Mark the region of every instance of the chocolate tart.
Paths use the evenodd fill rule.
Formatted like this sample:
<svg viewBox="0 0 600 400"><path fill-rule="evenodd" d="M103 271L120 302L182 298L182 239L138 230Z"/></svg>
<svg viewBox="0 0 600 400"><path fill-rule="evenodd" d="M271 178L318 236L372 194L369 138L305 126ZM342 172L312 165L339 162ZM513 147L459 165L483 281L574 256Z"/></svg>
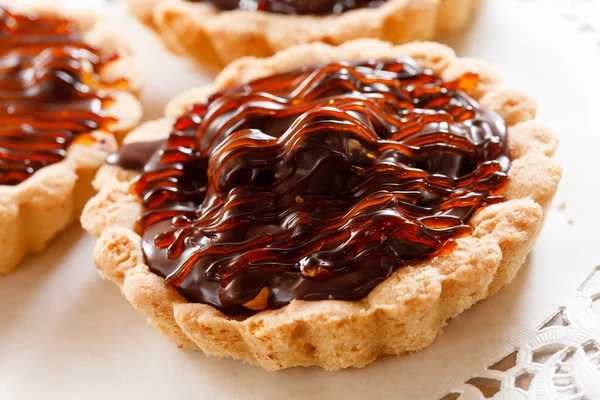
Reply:
<svg viewBox="0 0 600 400"><path fill-rule="evenodd" d="M265 59L245 58L227 67L211 85L186 92L168 106L166 119L149 122L131 133L120 150L109 157L94 181L99 193L87 205L82 216L83 227L98 238L93 258L102 276L117 283L130 303L145 314L151 324L174 343L212 355L241 359L268 370L315 365L331 370L365 366L381 355L417 351L431 344L449 319L496 292L513 279L533 245L561 177L561 169L551 157L557 146L557 136L535 119L536 102L521 91L498 87L499 76L481 60L457 58L450 48L436 43L414 43L398 46L375 40L358 40L335 47L320 43L297 46Z"/></svg>
<svg viewBox="0 0 600 400"><path fill-rule="evenodd" d="M85 204L94 194L91 181L109 153L116 150L118 141L140 122L141 106L136 97L142 85L140 69L133 61L124 40L92 14L68 12L53 4L40 6L11 3L11 7L0 6L0 240L2 250L0 257L0 274L13 270L27 254L41 252L53 238L70 223L77 220Z"/></svg>
<svg viewBox="0 0 600 400"><path fill-rule="evenodd" d="M239 58L246 56L266 57L291 46L305 43L321 41L333 45L338 45L346 41L364 38L374 38L400 44L416 40L429 40L440 34L459 29L467 25L477 8L480 0L331 0L299 1L261 0L241 1L233 0L127 0L130 12L156 31L169 49L178 54L192 58L200 64L214 68L220 68Z"/></svg>

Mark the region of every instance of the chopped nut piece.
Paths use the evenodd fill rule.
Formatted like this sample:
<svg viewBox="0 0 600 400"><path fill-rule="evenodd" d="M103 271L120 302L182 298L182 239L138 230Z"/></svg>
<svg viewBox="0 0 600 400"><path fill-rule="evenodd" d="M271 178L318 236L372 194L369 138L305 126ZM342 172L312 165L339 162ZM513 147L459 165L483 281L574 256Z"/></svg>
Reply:
<svg viewBox="0 0 600 400"><path fill-rule="evenodd" d="M359 151L362 149L362 145L358 140L350 138L347 142L347 147L349 152Z"/></svg>
<svg viewBox="0 0 600 400"><path fill-rule="evenodd" d="M245 307L254 311L260 311L268 308L268 302L269 290L267 287L263 287L257 296L252 300L243 304Z"/></svg>

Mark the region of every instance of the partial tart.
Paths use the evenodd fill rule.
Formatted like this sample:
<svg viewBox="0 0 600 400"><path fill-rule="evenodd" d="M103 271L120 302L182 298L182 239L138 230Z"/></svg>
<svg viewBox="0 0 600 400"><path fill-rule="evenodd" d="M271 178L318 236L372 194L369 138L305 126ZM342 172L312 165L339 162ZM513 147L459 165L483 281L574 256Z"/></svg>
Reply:
<svg viewBox="0 0 600 400"><path fill-rule="evenodd" d="M67 12L54 4L42 6L26 6L15 2L0 9L0 157L0 274L10 272L27 254L41 252L53 238L70 223L77 220L85 204L94 193L91 182L106 156L117 148L117 143L141 120L141 107L136 97L142 85L140 69L133 61L124 40L92 14Z"/></svg>
<svg viewBox="0 0 600 400"><path fill-rule="evenodd" d="M253 0L249 1L213 0L127 0L130 12L156 31L168 47L176 53L190 57L202 65L220 68L241 57L252 56L266 57L294 45L320 41L334 45L361 38L374 38L400 44L416 40L429 40L440 34L462 28L471 20L480 0L317 0L305 1Z"/></svg>
<svg viewBox="0 0 600 400"><path fill-rule="evenodd" d="M245 58L227 67L212 84L181 95L167 107L167 118L144 124L125 139L126 144L102 167L94 183L100 193L88 203L82 217L83 227L98 238L93 258L101 274L118 285L130 303L145 314L151 324L175 344L211 355L241 359L268 370L315 365L331 370L365 366L381 355L417 351L431 344L448 319L496 292L513 279L533 245L561 177L561 167L551 158L558 140L548 127L535 120L536 102L521 91L498 87L499 76L487 64L475 59L459 58L445 45L419 42L398 46L375 40L358 40L336 47L320 43L297 46L265 59Z"/></svg>

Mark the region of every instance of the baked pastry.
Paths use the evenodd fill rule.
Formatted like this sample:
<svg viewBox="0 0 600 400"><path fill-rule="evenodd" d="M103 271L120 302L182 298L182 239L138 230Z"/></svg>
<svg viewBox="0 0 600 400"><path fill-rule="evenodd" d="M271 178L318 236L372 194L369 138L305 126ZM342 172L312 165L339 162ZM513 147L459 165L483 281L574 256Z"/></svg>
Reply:
<svg viewBox="0 0 600 400"><path fill-rule="evenodd" d="M435 43L415 43L397 46L375 40L358 40L336 47L320 43L297 46L265 59L243 59L227 67L212 84L183 94L167 107L167 118L143 125L126 138L127 144L109 158L94 182L100 193L89 202L81 218L84 228L99 238L93 257L102 275L116 283L134 306L143 312L154 327L176 344L214 355L242 359L269 370L298 366L318 365L329 370L364 366L382 355L416 351L428 346L450 318L496 292L514 277L533 245L561 177L561 168L550 157L558 144L555 135L535 118L536 101L519 91L498 87L498 75L482 61L455 57L451 48Z"/></svg>
<svg viewBox="0 0 600 400"><path fill-rule="evenodd" d="M14 8L0 7L0 186L0 273L7 273L17 266L26 254L42 251L49 241L71 222L77 220L85 204L94 193L90 183L109 152L116 150L117 140L138 124L141 116L141 107L135 95L141 88L141 74L120 37L88 13L70 14L54 5L39 7L13 3Z"/></svg>
<svg viewBox="0 0 600 400"><path fill-rule="evenodd" d="M319 41L335 45L351 40L363 38L375 38L399 44L417 40L428 40L439 34L462 28L469 22L478 6L480 0L290 0L252 0L248 1L228 0L127 0L130 12L156 31L168 47L176 53L190 57L202 65L220 68L235 60L245 56L266 57L293 45Z"/></svg>

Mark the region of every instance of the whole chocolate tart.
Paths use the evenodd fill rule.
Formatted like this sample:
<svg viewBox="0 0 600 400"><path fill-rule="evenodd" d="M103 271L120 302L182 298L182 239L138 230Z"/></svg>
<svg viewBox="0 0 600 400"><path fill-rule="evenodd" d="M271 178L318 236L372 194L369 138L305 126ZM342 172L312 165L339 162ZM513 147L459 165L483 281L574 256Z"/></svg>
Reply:
<svg viewBox="0 0 600 400"><path fill-rule="evenodd" d="M139 69L129 56L127 47L121 43L121 38L90 14L68 14L55 5L47 8L34 7L26 8L0 6L0 241L2 248L0 255L0 273L7 273L16 267L26 254L43 250L48 242L71 222L78 219L83 206L93 194L91 181L107 154L115 150L119 139L138 124L141 116L141 107L134 94L140 89L141 83Z"/></svg>
<svg viewBox="0 0 600 400"><path fill-rule="evenodd" d="M251 0L127 0L130 12L157 32L167 47L176 53L189 57L206 67L220 68L244 56L269 56L290 46L318 41L338 45L350 40L365 38L374 38L400 44L416 40L429 40L441 34L462 28L469 23L478 7L480 0Z"/></svg>
<svg viewBox="0 0 600 400"><path fill-rule="evenodd" d="M513 278L532 247L560 179L561 169L550 157L558 144L553 132L534 120L536 103L520 91L499 88L497 75L481 61L456 58L451 49L431 42L397 46L374 40L362 40L335 47L320 43L295 47L266 59L243 59L224 70L212 85L185 93L168 106L168 118L147 123L127 137L125 145L109 156L94 183L101 192L87 204L82 219L84 227L99 238L94 259L102 274L119 285L130 302L144 313L155 327L178 345L202 350L207 354L240 358L269 370L314 364L328 369L364 366L381 355L416 351L430 344L449 318L500 289Z"/></svg>

